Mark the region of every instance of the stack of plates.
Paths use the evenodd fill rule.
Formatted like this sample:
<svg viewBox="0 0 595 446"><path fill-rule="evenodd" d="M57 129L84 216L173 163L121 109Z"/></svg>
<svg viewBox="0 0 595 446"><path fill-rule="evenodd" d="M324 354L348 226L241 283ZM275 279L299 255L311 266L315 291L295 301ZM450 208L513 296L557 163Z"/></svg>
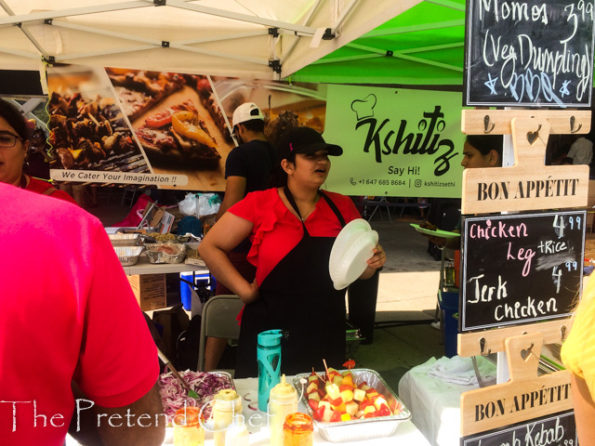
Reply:
<svg viewBox="0 0 595 446"><path fill-rule="evenodd" d="M367 261L373 254L373 250L378 242L378 233L372 229L367 221L360 218L352 221L345 226L338 235L332 247L329 262L329 272L334 286L337 290L345 288L353 282L363 273L367 266Z"/></svg>

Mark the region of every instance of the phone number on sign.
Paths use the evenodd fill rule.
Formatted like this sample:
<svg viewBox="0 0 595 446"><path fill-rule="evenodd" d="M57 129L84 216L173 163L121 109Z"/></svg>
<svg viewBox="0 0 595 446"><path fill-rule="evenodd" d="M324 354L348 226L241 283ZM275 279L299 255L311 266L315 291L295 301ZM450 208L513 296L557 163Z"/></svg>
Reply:
<svg viewBox="0 0 595 446"><path fill-rule="evenodd" d="M370 185L391 186L404 186L408 184L407 180L395 179L360 179L351 183L354 184Z"/></svg>

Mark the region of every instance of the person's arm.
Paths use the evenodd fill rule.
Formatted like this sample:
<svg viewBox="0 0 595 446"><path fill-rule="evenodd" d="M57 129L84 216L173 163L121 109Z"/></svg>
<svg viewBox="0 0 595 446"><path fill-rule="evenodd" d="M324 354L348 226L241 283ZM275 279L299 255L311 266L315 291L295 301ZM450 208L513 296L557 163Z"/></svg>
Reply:
<svg viewBox="0 0 595 446"><path fill-rule="evenodd" d="M89 399L85 396L76 383L73 383L73 392L78 402L71 423L69 434L73 437L82 445L126 446L133 445L145 446L160 445L164 442L166 419L163 415L159 387L157 383L143 396L136 401L125 406L113 408L108 408L95 405L90 408Z"/></svg>
<svg viewBox="0 0 595 446"><path fill-rule="evenodd" d="M204 237L199 246L198 250L200 255L213 275L224 285L238 295L244 303L248 303L255 299L258 295L258 287L256 282L250 283L246 281L233 265L226 254L250 235L253 225L250 221L235 215L227 211Z"/></svg>
<svg viewBox="0 0 595 446"><path fill-rule="evenodd" d="M163 442L165 418L160 415L162 408L157 385L159 374L159 365L156 346L150 334L147 324L120 263L103 228L98 220L94 219L92 231L87 231L85 225L81 224L81 240L94 240L82 257L89 260L88 264L80 266L80 281L85 284L86 299L80 298L84 306L84 335L81 343L77 366L73 377L84 399L76 401L74 416L82 413L95 414L96 438L106 445L157 445Z"/></svg>
<svg viewBox="0 0 595 446"><path fill-rule="evenodd" d="M221 218L226 211L234 204L239 201L244 197L246 191L246 187L247 181L245 177L241 176L229 176L226 180L226 187L223 199L218 212L216 216L217 219Z"/></svg>
<svg viewBox="0 0 595 446"><path fill-rule="evenodd" d="M373 256L367 260L368 265L360 277L360 279L369 279L374 275L376 271L383 267L386 261L386 255L383 249L379 243L373 250Z"/></svg>

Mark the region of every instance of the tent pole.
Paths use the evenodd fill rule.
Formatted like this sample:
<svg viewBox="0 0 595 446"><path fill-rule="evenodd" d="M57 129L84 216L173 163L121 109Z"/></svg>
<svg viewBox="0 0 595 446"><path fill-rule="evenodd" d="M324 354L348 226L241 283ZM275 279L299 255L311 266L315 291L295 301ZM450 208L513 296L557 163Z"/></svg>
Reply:
<svg viewBox="0 0 595 446"><path fill-rule="evenodd" d="M416 49L404 50L393 53L392 57L427 65L439 67L458 72L464 72L463 68L439 62L437 62L410 56L407 55L408 52L414 52L423 51L423 48ZM384 50L362 45L354 44L347 44L346 47L348 47L370 52L371 53L385 55L386 51ZM442 49L457 46L461 46L461 44L451 44L447 45L440 45L431 47L427 47L424 49L432 49L434 50L442 48Z"/></svg>
<svg viewBox="0 0 595 446"><path fill-rule="evenodd" d="M149 4L144 1L128 1L130 2L115 3L103 5L91 6L80 8L74 8L51 11L33 12L22 15L15 15L7 17L0 17L0 26L15 25L33 22L42 22L49 19L100 13L120 10L153 7L153 3Z"/></svg>
<svg viewBox="0 0 595 446"><path fill-rule="evenodd" d="M358 3L357 0L352 0L351 2L340 17L339 17L335 26L334 29L339 30L342 26L347 17L352 11L357 3Z"/></svg>
<svg viewBox="0 0 595 446"><path fill-rule="evenodd" d="M310 8L306 17L305 18L304 22L307 27L310 23L314 14L318 8L322 0L317 0L315 4ZM297 37L292 43L281 59L281 64L290 56L296 47L302 36L297 35Z"/></svg>
<svg viewBox="0 0 595 446"><path fill-rule="evenodd" d="M370 59L375 58L379 58L386 57L382 54L363 54L365 55L349 56L341 57L325 59L320 59L311 63L310 65L316 65L329 64L343 62L348 62L358 60Z"/></svg>
<svg viewBox="0 0 595 446"><path fill-rule="evenodd" d="M62 54L54 56L55 62L60 63L69 63L73 60L80 59L102 56L142 51L147 50L153 49L156 47L153 45L140 45L138 46L130 47L112 50L83 53Z"/></svg>
<svg viewBox="0 0 595 446"><path fill-rule="evenodd" d="M194 39L196 40L179 41L178 43L185 45L199 44L204 43L209 43L240 39L255 37L263 36L268 34L268 30L262 30L260 31L241 33L224 36L214 38Z"/></svg>
<svg viewBox="0 0 595 446"><path fill-rule="evenodd" d="M460 4L453 1L447 0L424 0L425 2L457 10L458 11L465 11L465 6Z"/></svg>
<svg viewBox="0 0 595 446"><path fill-rule="evenodd" d="M307 35L313 35L316 30L310 27L255 16L212 8L194 4L188 4L180 0L167 0L167 6L194 11L200 13L226 18L233 20L250 23L297 32Z"/></svg>
<svg viewBox="0 0 595 446"><path fill-rule="evenodd" d="M267 66L268 66L268 60L264 60L242 56L238 56L229 54L223 54L219 52L207 50L204 50L184 45L180 45L173 42L170 43L170 48L174 48L190 52L212 56L227 59Z"/></svg>
<svg viewBox="0 0 595 446"><path fill-rule="evenodd" d="M61 22L53 22L53 26L105 36L125 39L136 42L148 44L145 45L91 53L67 54L56 56L56 60L67 60L84 58L93 56L124 53L140 51L161 47L163 42L157 40L147 39L122 33L113 32L85 26L68 23L60 21ZM269 63L255 58L250 58L243 56L226 55L218 52L200 49L188 46L182 42L180 43L170 42L169 47L191 52L256 64L265 65Z"/></svg>
<svg viewBox="0 0 595 446"><path fill-rule="evenodd" d="M39 60L41 55L37 54L28 53L26 52L12 49L4 48L0 47L0 53L8 54L26 58L29 59L35 60Z"/></svg>
<svg viewBox="0 0 595 446"><path fill-rule="evenodd" d="M104 30L90 26L80 25L62 21L53 21L51 26L77 31L87 32L87 33L100 35L108 37L113 37L151 45L157 47L161 47L161 41L153 39L148 39L117 32Z"/></svg>
<svg viewBox="0 0 595 446"><path fill-rule="evenodd" d="M414 32L436 30L465 25L465 20L451 20L453 21L448 21L430 24L424 24L402 27L373 30L365 34L363 37L380 37Z"/></svg>
<svg viewBox="0 0 595 446"><path fill-rule="evenodd" d="M25 26L21 26L20 29L21 31L31 43L38 51L43 58L47 58L47 53L40 44L31 33ZM0 0L0 5L9 16L15 16L14 11L10 7L4 0Z"/></svg>
<svg viewBox="0 0 595 446"><path fill-rule="evenodd" d="M114 37L139 42L152 44L156 46L161 46L161 41L153 40L118 32L102 30L102 29L60 21L53 21L51 25L63 28L77 31L81 31L110 37ZM216 42L237 39L261 36L267 34L267 31L263 30L263 31L250 32L212 38L198 39L178 42L178 44L185 45Z"/></svg>
<svg viewBox="0 0 595 446"><path fill-rule="evenodd" d="M459 48L464 46L464 43L460 42L455 43L440 45L435 45L423 47L415 48L401 50L397 53L402 54L408 54L422 52L430 51L434 51L446 49Z"/></svg>
<svg viewBox="0 0 595 446"><path fill-rule="evenodd" d="M463 73L464 71L463 67L459 67L443 63L428 60L415 57L408 56L404 54L395 53L393 57L402 59L422 64L427 65L434 66L446 69L457 72Z"/></svg>
<svg viewBox="0 0 595 446"><path fill-rule="evenodd" d="M54 57L56 62L67 63L75 59L80 59L92 57L127 53L155 49L155 45L140 45L138 46L95 52L83 53L63 54ZM261 65L268 66L268 62L253 58L249 58L238 56L226 55L219 53L209 51L205 51L181 45L170 44L170 48L174 48L185 51L201 54L209 55L225 59L237 60L243 62ZM21 55L16 53L14 54Z"/></svg>

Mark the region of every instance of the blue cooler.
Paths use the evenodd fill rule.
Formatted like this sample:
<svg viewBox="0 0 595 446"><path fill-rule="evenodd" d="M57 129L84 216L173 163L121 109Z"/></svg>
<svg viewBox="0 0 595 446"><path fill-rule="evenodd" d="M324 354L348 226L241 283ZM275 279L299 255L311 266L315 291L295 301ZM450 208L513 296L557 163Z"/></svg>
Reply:
<svg viewBox="0 0 595 446"><path fill-rule="evenodd" d="M459 292L449 292L439 291L439 302L441 310L441 325L443 333L445 350L445 356L452 357L457 355L457 341L459 317Z"/></svg>
<svg viewBox="0 0 595 446"><path fill-rule="evenodd" d="M207 285L212 285L210 282L210 274L194 274L194 278L192 272L188 272L186 273L180 273L180 292L181 302L184 308L185 309L190 311L192 308L192 298L191 287L196 288L197 284L201 282L206 282Z"/></svg>

